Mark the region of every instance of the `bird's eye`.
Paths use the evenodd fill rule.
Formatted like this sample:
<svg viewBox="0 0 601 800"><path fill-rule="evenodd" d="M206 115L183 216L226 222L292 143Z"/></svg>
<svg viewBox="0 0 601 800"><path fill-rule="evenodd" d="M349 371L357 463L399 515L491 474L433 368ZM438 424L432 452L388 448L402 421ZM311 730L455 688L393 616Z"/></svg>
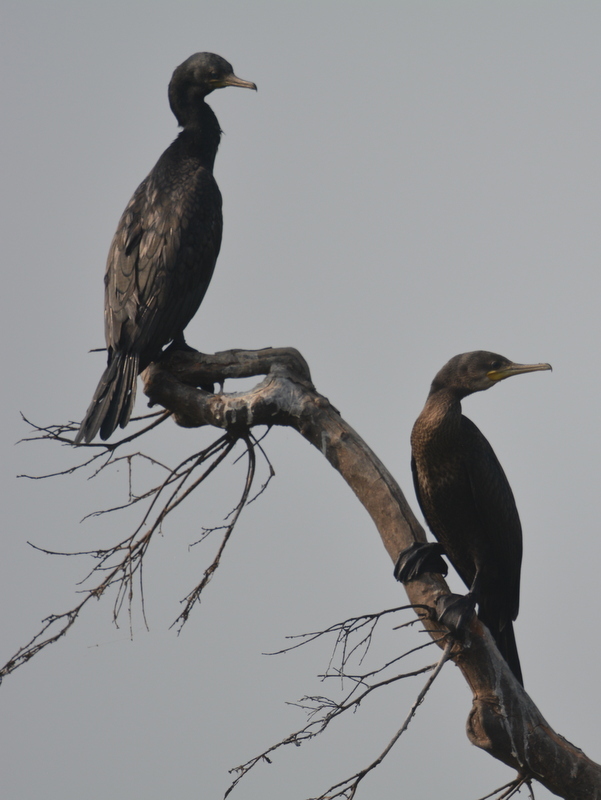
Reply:
<svg viewBox="0 0 601 800"><path fill-rule="evenodd" d="M500 361L496 360L495 360L490 365L493 370L499 369L502 365Z"/></svg>

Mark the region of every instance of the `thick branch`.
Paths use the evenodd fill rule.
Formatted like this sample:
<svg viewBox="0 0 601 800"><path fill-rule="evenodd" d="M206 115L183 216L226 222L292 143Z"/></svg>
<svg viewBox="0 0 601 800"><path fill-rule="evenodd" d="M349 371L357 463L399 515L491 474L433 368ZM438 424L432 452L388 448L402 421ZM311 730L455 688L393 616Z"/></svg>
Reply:
<svg viewBox="0 0 601 800"><path fill-rule="evenodd" d="M372 517L391 559L395 562L401 551L415 541L425 541L425 534L408 505L398 484L373 452L324 397L318 394L311 383L309 370L302 356L294 349L267 349L258 351L237 350L209 355L191 352L171 353L145 372L145 391L152 403L158 403L172 412L177 423L188 428L209 425L233 430L260 425L282 425L294 428L318 449L340 473ZM475 617L464 642L454 647L453 657L473 691L473 704L467 724L468 736L471 742L526 776L535 778L557 795L572 800L590 800L601 797L601 767L552 730L532 701L512 675L486 628ZM438 596L449 592L446 584L438 575L426 575L405 585L411 603L435 607ZM264 380L246 394L214 394L196 389L196 385L264 374ZM424 623L429 630L440 629L440 625L427 618Z"/></svg>

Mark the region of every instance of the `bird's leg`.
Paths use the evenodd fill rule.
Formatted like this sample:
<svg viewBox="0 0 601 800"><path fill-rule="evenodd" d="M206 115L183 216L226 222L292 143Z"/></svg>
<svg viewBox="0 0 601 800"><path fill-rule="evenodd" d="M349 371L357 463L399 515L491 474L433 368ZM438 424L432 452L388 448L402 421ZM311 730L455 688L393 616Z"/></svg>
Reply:
<svg viewBox="0 0 601 800"><path fill-rule="evenodd" d="M413 544L401 552L394 567L394 576L399 581L405 583L417 578L424 573L429 572L437 573L445 576L448 572L448 567L442 556L445 552L443 547L439 542L432 543L414 542Z"/></svg>
<svg viewBox="0 0 601 800"><path fill-rule="evenodd" d="M479 601L480 593L481 571L477 565L475 575L467 595L450 594L439 597L437 601L436 608L439 621L456 633L460 632L469 622L475 612L476 605Z"/></svg>

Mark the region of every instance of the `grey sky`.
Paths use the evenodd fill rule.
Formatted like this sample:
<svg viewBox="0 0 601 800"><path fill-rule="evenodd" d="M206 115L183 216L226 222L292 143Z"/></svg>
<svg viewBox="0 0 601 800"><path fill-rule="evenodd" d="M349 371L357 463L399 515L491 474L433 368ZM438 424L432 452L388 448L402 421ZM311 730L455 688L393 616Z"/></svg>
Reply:
<svg viewBox="0 0 601 800"><path fill-rule="evenodd" d="M224 197L224 240L213 283L187 335L203 351L294 345L307 357L315 382L395 474L415 508L409 468L409 433L435 373L450 356L470 349L492 349L518 361L550 361L555 372L525 376L465 401L464 409L492 442L514 488L525 535L521 612L515 628L527 689L551 725L597 760L601 758L597 695L600 643L595 634L599 549L599 335L601 3L522 0L375 2L9 2L2 11L3 203L4 286L1 317L4 326L3 483L7 491L0 584L2 663L37 631L42 616L69 608L86 563L36 554L27 541L55 550L86 549L123 535L131 516L78 523L85 513L126 500L126 474L92 482L77 476L42 483L15 479L15 474L63 470L77 459L71 449L12 444L27 433L18 412L43 425L83 417L105 360L88 350L102 345L102 272L111 237L128 198L178 131L165 92L174 67L195 51L211 50L231 61L238 76L257 82L259 93L224 90L209 97L225 133L214 170ZM2 796L14 800L220 798L229 783L227 771L303 724L303 712L284 704L305 694L335 692L317 681L330 655L326 645L270 659L260 654L284 646L284 637L405 601L371 521L335 472L293 432L273 431L265 442L277 474L267 493L245 513L221 568L181 637L167 629L207 560L211 545L187 550L204 525L217 525L236 501L243 465L230 466L168 524L148 560L145 589L150 633L136 611L131 642L125 617L115 630L108 598L90 609L69 635L5 681L0 694ZM471 698L456 668L448 666L408 732L359 797L476 799L513 776L510 771L469 745L463 732ZM399 726L422 682L391 689L318 741L275 757L242 784L233 797L300 800L318 793L375 758ZM187 432L168 424L146 445L153 456L171 462L214 438L212 431ZM421 635L397 632L385 638L382 653L396 653ZM420 767L426 742L440 768Z"/></svg>

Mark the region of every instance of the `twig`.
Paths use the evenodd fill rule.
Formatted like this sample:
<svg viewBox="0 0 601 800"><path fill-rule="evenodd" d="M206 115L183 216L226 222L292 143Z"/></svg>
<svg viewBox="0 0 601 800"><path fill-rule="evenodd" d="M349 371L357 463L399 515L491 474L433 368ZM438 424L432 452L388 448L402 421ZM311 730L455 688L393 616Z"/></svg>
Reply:
<svg viewBox="0 0 601 800"><path fill-rule="evenodd" d="M249 496L256 470L254 446L248 434L230 434L226 432L202 451L184 459L175 469L170 469L160 462L140 453L113 458L114 449L127 440L106 447L86 462L64 472L74 471L103 458L103 462L93 476L111 464L126 460L130 467L134 458L142 458L167 470L168 474L162 482L139 496L134 496L131 487L131 473L128 467L129 502L122 506L93 513L96 515L125 508L143 500L150 502L133 532L123 540L107 548L74 552L58 552L30 543L38 551L52 555L92 557L96 562L77 585L82 586L95 575L103 576L92 588L82 588L83 598L75 607L66 612L46 617L39 632L25 645L19 649L0 670L0 679L28 661L45 647L57 641L69 631L91 598L100 599L110 587L117 587L113 609L113 620L116 625L124 604L128 607L130 633L133 628L131 613L134 596L134 581L137 580L142 614L146 625L143 578L144 557L155 533L160 530L167 516L185 500L223 461L241 438L245 442L249 463L243 491L214 560L204 573L202 581L184 600L185 608L176 621L182 627L205 586L218 566L225 547L245 505L249 502ZM28 423L42 434L39 438L49 438L62 441L64 437L58 431L70 430L70 425L45 428ZM200 475L190 482L197 469L203 464L207 465ZM157 505L167 489L171 490L159 509ZM153 422L153 427L166 419L166 413ZM271 476L274 468L269 464Z"/></svg>
<svg viewBox="0 0 601 800"><path fill-rule="evenodd" d="M356 710L367 697L376 690L407 678L419 675L437 668L436 663L408 672L391 676L370 684L367 679L381 673L401 659L415 652L439 642L433 640L410 650L365 675L351 675L345 672L345 668L353 653L360 663L366 654L359 654L356 647L346 647L347 640L352 634L362 630L365 626L369 626L369 633L363 636L362 641L370 637L370 641L377 623L383 616L402 610L412 609L412 606L404 606L373 614L367 614L337 623L322 631L303 634L305 641L277 652L284 653L316 639L328 633L335 633L337 638L327 672L321 678L332 677L346 678L354 682L352 687L342 701L335 701L323 696L309 696L301 698L299 702L290 704L302 709L308 714L308 721L306 725L243 764L229 771L238 774L226 792L225 797L230 794L244 776L260 762L271 763L271 755L281 747L291 744L298 746L324 732L333 720L349 710ZM337 650L341 647L340 666L331 675L332 663Z"/></svg>
<svg viewBox="0 0 601 800"><path fill-rule="evenodd" d="M333 800L338 797L347 800L352 800L355 796L359 785L364 778L382 762L408 727L419 706L422 702L445 663L449 659L454 642L450 640L447 644L439 661L412 706L403 724L379 756L368 766L349 778L332 786L324 793L317 797L309 800Z"/></svg>
<svg viewBox="0 0 601 800"><path fill-rule="evenodd" d="M235 510L232 520L226 528L221 544L210 566L205 570L201 581L187 596L183 601L185 604L184 609L170 627L178 626L179 633L188 619L192 609L199 600L201 594L219 565L223 553L243 509L247 503L254 478L256 469L256 460L253 444L248 435L241 436L247 444L248 466L246 480L242 496Z"/></svg>

